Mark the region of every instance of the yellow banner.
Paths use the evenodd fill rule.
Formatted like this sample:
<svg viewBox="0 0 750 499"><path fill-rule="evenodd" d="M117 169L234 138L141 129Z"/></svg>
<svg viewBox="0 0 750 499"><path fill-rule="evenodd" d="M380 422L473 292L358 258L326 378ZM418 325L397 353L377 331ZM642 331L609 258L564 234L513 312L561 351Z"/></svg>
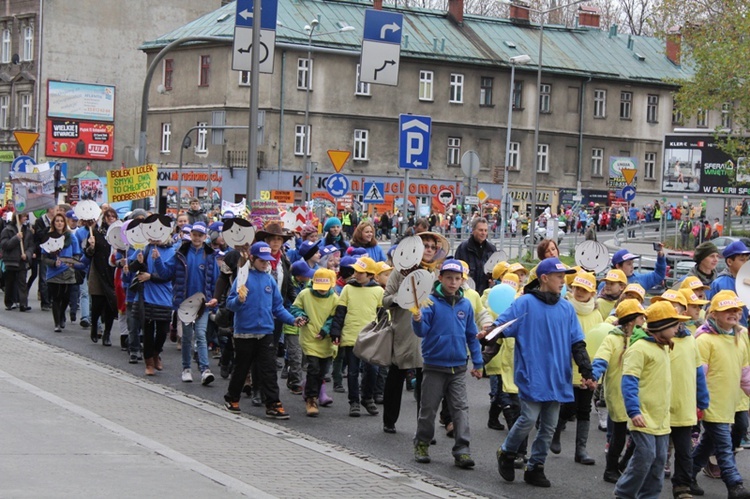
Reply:
<svg viewBox="0 0 750 499"><path fill-rule="evenodd" d="M156 196L157 190L157 164L148 164L146 165L124 169L120 169L107 171L107 182L108 202L110 203L142 199L152 196Z"/></svg>

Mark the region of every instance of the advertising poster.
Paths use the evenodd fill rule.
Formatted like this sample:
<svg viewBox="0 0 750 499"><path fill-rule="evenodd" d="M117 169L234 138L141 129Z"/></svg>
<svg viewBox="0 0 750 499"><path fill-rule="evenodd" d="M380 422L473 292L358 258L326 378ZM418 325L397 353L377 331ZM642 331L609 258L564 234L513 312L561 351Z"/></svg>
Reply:
<svg viewBox="0 0 750 499"><path fill-rule="evenodd" d="M89 179L78 179L78 190L79 200L93 200L100 204L104 202L102 182L99 180Z"/></svg>
<svg viewBox="0 0 750 499"><path fill-rule="evenodd" d="M609 189L618 190L628 185L636 187L636 178L634 172L632 178L629 174L627 179L622 170L628 170L637 172L638 166L637 158L631 157L621 157L611 156L609 164L609 176L607 185ZM628 178L632 179L632 181L628 182Z"/></svg>
<svg viewBox="0 0 750 499"><path fill-rule="evenodd" d="M47 119L46 148L46 155L52 157L59 157L98 160L112 160L114 151L114 125L71 120Z"/></svg>
<svg viewBox="0 0 750 499"><path fill-rule="evenodd" d="M157 165L153 164L148 164L140 166L107 171L108 201L110 203L136 200L156 196L157 192Z"/></svg>
<svg viewBox="0 0 750 499"><path fill-rule="evenodd" d="M115 86L49 80L48 85L47 108L47 116L92 121L114 122L115 98Z"/></svg>

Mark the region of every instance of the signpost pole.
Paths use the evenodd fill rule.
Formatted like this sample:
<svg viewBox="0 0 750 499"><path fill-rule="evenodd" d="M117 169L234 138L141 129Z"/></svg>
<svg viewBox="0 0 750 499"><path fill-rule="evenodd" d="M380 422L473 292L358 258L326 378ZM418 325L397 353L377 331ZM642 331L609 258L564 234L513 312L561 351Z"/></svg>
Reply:
<svg viewBox="0 0 750 499"><path fill-rule="evenodd" d="M250 99L247 174L246 182L247 200L248 205L256 195L258 147L258 120L259 76L260 64L259 60L260 54L261 10L261 0L255 0L253 3L253 26L251 54L252 60Z"/></svg>
<svg viewBox="0 0 750 499"><path fill-rule="evenodd" d="M409 169L404 169L404 182L403 205L403 209L401 229L402 236L405 233L408 226L408 210L409 176Z"/></svg>

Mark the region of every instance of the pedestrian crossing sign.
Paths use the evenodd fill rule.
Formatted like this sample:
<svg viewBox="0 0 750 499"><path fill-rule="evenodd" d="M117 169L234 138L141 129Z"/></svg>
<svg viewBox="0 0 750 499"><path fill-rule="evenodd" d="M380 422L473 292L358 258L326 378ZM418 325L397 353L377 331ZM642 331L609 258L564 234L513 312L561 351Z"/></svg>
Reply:
<svg viewBox="0 0 750 499"><path fill-rule="evenodd" d="M364 203L375 204L384 204L385 200L384 195L384 183L380 182L365 182L363 192L364 192L363 201Z"/></svg>

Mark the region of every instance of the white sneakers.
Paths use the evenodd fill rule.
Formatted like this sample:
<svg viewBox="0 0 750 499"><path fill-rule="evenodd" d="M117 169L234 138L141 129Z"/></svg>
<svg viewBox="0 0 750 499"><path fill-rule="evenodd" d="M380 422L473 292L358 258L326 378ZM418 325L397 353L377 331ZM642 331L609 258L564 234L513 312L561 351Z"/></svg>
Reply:
<svg viewBox="0 0 750 499"><path fill-rule="evenodd" d="M193 380L192 374L190 369L184 369L182 373L182 381L185 382L192 382Z"/></svg>
<svg viewBox="0 0 750 499"><path fill-rule="evenodd" d="M213 374L211 373L209 369L207 369L202 373L201 377L201 381L202 385L206 386L213 382L215 378Z"/></svg>

